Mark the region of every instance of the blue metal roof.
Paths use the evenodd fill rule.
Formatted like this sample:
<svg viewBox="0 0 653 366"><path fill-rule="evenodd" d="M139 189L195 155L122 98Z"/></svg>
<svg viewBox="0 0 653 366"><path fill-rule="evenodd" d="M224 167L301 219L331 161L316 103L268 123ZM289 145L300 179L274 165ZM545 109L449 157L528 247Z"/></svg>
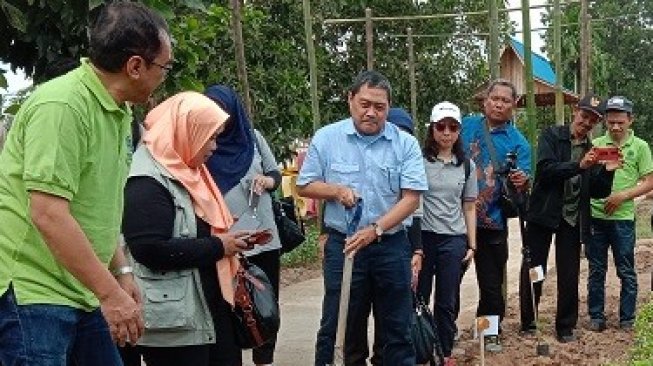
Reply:
<svg viewBox="0 0 653 366"><path fill-rule="evenodd" d="M553 86L556 82L556 76L551 63L544 57L532 51L533 75L534 77L543 81ZM511 38L511 45L518 55L523 63L524 59L524 45L520 42L513 38Z"/></svg>

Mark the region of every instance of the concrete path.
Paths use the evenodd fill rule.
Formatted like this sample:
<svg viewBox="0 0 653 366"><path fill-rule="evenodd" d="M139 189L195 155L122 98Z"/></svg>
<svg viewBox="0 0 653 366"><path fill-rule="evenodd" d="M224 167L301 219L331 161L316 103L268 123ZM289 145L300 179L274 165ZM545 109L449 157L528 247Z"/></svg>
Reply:
<svg viewBox="0 0 653 366"><path fill-rule="evenodd" d="M274 361L276 366L309 366L313 364L316 338L321 312L321 305L323 290L323 281L321 277L292 285L282 288L280 296L282 323ZM461 311L458 323L461 330L471 329L475 313L478 296L474 266L472 265L464 278L461 288ZM518 292L518 280L521 258L521 239L517 219L512 219L510 223L509 246L510 250L508 266L508 296L515 296ZM252 365L250 351L243 355L244 365ZM373 331L370 323L370 340Z"/></svg>

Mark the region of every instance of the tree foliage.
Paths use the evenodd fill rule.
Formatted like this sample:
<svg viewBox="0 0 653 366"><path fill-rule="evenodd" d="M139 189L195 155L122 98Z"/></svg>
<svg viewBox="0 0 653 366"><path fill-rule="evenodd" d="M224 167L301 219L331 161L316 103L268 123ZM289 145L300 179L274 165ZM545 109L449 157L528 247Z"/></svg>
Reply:
<svg viewBox="0 0 653 366"><path fill-rule="evenodd" d="M244 44L251 98L253 102L253 122L269 139L278 156L287 156L289 143L296 138L307 137L312 133L310 90L302 2L297 0L247 0L242 10ZM412 27L414 34L436 35L430 37L414 38L418 104L416 125L422 126L427 122L431 107L439 101L447 100L460 104L467 112L475 107L471 97L488 76L486 43L484 38L466 36L462 34L487 32L487 16L460 16L453 18L405 21L380 21L374 23L374 67L389 77L394 87L393 104L410 109L410 87L408 73L408 50L405 36L407 27ZM336 18L362 18L368 5L376 16L423 15L487 10L487 0L434 0L421 2L410 0L381 0L371 1L349 0L345 1L311 1L317 55L320 120L323 125L347 116L346 91L354 76L366 67L364 23L324 24L322 20ZM160 99L181 90L201 90L210 84L221 83L233 86L243 92L237 78L234 45L230 21L231 13L227 0L142 0L162 13L168 20L173 38L175 67L157 94ZM64 56L78 57L85 54L87 45L85 34L90 10L101 4L101 0L91 2L58 0L0 0L0 60L38 77L44 66L54 58ZM506 18L502 16L502 30L510 28Z"/></svg>
<svg viewBox="0 0 653 366"><path fill-rule="evenodd" d="M650 76L653 72L653 2L645 0L602 0L590 2L590 11L593 19L592 26L591 73L592 77L590 89L603 96L624 95L635 102L635 122L633 126L637 135L649 141L653 138L653 80ZM562 55L565 80L573 83L579 74L580 37L578 24L574 24L563 29ZM563 14L563 23L578 23L579 5L568 5ZM552 29L546 33L548 52L552 46ZM551 14L547 14L544 19L545 23L550 23Z"/></svg>

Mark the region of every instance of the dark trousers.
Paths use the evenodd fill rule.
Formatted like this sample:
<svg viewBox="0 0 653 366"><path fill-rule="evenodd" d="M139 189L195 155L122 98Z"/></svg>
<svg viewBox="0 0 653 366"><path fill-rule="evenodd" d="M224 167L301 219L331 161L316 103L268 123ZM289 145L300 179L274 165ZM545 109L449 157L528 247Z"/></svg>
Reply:
<svg viewBox="0 0 653 366"><path fill-rule="evenodd" d="M383 364L397 366L415 366L415 356L411 338L412 299L410 286L411 272L410 262L411 252L406 233L402 231L391 235L384 235L381 241L373 243L359 251L354 259L347 324L347 329L345 335L346 355L352 354L348 347L359 342L356 329L367 323L370 302L377 305L383 323L384 335ZM330 230L325 247L325 254L323 267L325 292L323 300L320 328L317 335L315 366L324 366L333 362L335 341L344 259L343 251L345 235ZM347 366L359 364L346 359Z"/></svg>
<svg viewBox="0 0 653 366"><path fill-rule="evenodd" d="M504 272L508 258L507 230L494 230L479 228L477 230L477 251L475 254L474 260L479 291L479 301L476 314L477 316L490 315L498 315L501 321L505 314L505 300L503 296L502 290L504 279Z"/></svg>
<svg viewBox="0 0 653 366"><path fill-rule="evenodd" d="M435 279L434 314L438 329L438 333L444 355L449 357L453 348L454 336L457 329L455 322L457 316L456 305L459 297L462 262L466 252L467 239L465 235L443 235L423 230L422 235L423 250L425 255L419 275L417 291L427 304L430 303L433 287L433 279Z"/></svg>
<svg viewBox="0 0 653 366"><path fill-rule="evenodd" d="M278 303L279 299L280 267L280 250L272 250L263 252L247 258L249 261L262 269L267 276L274 289ZM257 348L253 349L252 354L252 361L256 364L269 364L273 363L276 343L276 335L273 340Z"/></svg>
<svg viewBox="0 0 653 366"><path fill-rule="evenodd" d="M555 233L555 258L557 277L557 304L555 328L558 335L569 335L576 326L578 317L580 252L580 232L578 226L574 227L568 224L565 220L561 220L558 230L545 227L532 222L528 223L526 233L526 243L530 252L530 267L526 262L525 257L522 262L519 287L521 318L522 328L531 326L535 321L530 287L529 268L541 266L546 273L549 250L553 234ZM536 306L540 303L543 281L533 284L534 289Z"/></svg>

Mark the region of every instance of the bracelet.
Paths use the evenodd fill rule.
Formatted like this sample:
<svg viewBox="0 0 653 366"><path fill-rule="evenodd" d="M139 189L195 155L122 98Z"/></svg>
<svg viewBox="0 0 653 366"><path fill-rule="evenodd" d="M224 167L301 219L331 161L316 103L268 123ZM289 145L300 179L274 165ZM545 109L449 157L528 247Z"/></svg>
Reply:
<svg viewBox="0 0 653 366"><path fill-rule="evenodd" d="M117 277L126 274L133 273L133 267L131 266L125 265L127 266L122 266L117 268L117 269L112 270L111 272L114 277Z"/></svg>

